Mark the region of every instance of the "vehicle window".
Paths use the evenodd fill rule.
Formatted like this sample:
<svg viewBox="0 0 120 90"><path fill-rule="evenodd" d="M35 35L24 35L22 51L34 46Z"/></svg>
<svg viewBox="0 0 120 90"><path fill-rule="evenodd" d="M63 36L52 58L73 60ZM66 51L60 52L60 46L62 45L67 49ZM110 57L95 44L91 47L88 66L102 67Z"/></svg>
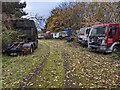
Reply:
<svg viewBox="0 0 120 90"><path fill-rule="evenodd" d="M91 36L105 36L107 28L107 26L97 26L99 27L92 28L91 31Z"/></svg>
<svg viewBox="0 0 120 90"><path fill-rule="evenodd" d="M79 34L80 35L84 35L85 31L85 29L83 28L81 28Z"/></svg>
<svg viewBox="0 0 120 90"><path fill-rule="evenodd" d="M37 34L40 36L44 36L44 34Z"/></svg>
<svg viewBox="0 0 120 90"><path fill-rule="evenodd" d="M91 29L87 29L86 32L86 34L89 34L90 30Z"/></svg>
<svg viewBox="0 0 120 90"><path fill-rule="evenodd" d="M117 27L116 26L112 26L110 27L109 36L113 36L116 32Z"/></svg>

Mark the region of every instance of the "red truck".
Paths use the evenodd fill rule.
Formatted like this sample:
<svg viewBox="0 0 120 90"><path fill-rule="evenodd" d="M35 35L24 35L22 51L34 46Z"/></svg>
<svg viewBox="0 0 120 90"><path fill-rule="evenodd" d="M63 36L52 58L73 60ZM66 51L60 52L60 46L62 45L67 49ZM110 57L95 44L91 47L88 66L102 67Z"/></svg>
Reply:
<svg viewBox="0 0 120 90"><path fill-rule="evenodd" d="M52 37L51 32L50 31L46 31L44 38L47 39L53 38Z"/></svg>
<svg viewBox="0 0 120 90"><path fill-rule="evenodd" d="M92 26L92 27L89 34L88 41L88 48L89 48L96 51L108 53L112 52L116 52L120 51L120 24L108 23L110 24L100 24Z"/></svg>

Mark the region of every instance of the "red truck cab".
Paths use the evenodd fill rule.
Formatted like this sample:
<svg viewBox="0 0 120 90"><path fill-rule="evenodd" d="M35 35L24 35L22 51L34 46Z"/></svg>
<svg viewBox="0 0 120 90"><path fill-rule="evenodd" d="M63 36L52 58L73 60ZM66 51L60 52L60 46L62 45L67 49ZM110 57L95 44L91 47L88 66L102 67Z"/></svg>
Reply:
<svg viewBox="0 0 120 90"><path fill-rule="evenodd" d="M46 31L44 38L47 39L53 38L52 37L51 32L50 31Z"/></svg>
<svg viewBox="0 0 120 90"><path fill-rule="evenodd" d="M100 24L92 26L92 27L89 34L88 41L88 48L92 49L96 51L100 51L109 53L110 52L116 52L120 50L120 24L110 23L108 24Z"/></svg>

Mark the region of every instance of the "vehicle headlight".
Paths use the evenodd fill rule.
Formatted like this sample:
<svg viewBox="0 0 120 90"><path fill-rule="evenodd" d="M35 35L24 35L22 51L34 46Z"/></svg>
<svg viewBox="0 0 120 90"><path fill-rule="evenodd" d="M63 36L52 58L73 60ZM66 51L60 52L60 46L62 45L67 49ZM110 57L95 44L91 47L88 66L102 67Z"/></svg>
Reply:
<svg viewBox="0 0 120 90"><path fill-rule="evenodd" d="M106 41L107 40L103 39L101 45L106 45Z"/></svg>

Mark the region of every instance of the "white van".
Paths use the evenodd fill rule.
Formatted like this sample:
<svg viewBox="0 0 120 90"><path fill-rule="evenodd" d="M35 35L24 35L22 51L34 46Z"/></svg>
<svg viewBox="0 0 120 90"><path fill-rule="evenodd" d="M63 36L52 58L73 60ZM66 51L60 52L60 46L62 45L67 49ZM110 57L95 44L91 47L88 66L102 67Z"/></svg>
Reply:
<svg viewBox="0 0 120 90"><path fill-rule="evenodd" d="M84 27L86 28L81 28L79 32L78 33L78 41L81 45L85 46L88 45L88 37L91 27Z"/></svg>
<svg viewBox="0 0 120 90"><path fill-rule="evenodd" d="M61 35L61 33L59 32L54 32L56 33L52 33L54 39L59 39Z"/></svg>

